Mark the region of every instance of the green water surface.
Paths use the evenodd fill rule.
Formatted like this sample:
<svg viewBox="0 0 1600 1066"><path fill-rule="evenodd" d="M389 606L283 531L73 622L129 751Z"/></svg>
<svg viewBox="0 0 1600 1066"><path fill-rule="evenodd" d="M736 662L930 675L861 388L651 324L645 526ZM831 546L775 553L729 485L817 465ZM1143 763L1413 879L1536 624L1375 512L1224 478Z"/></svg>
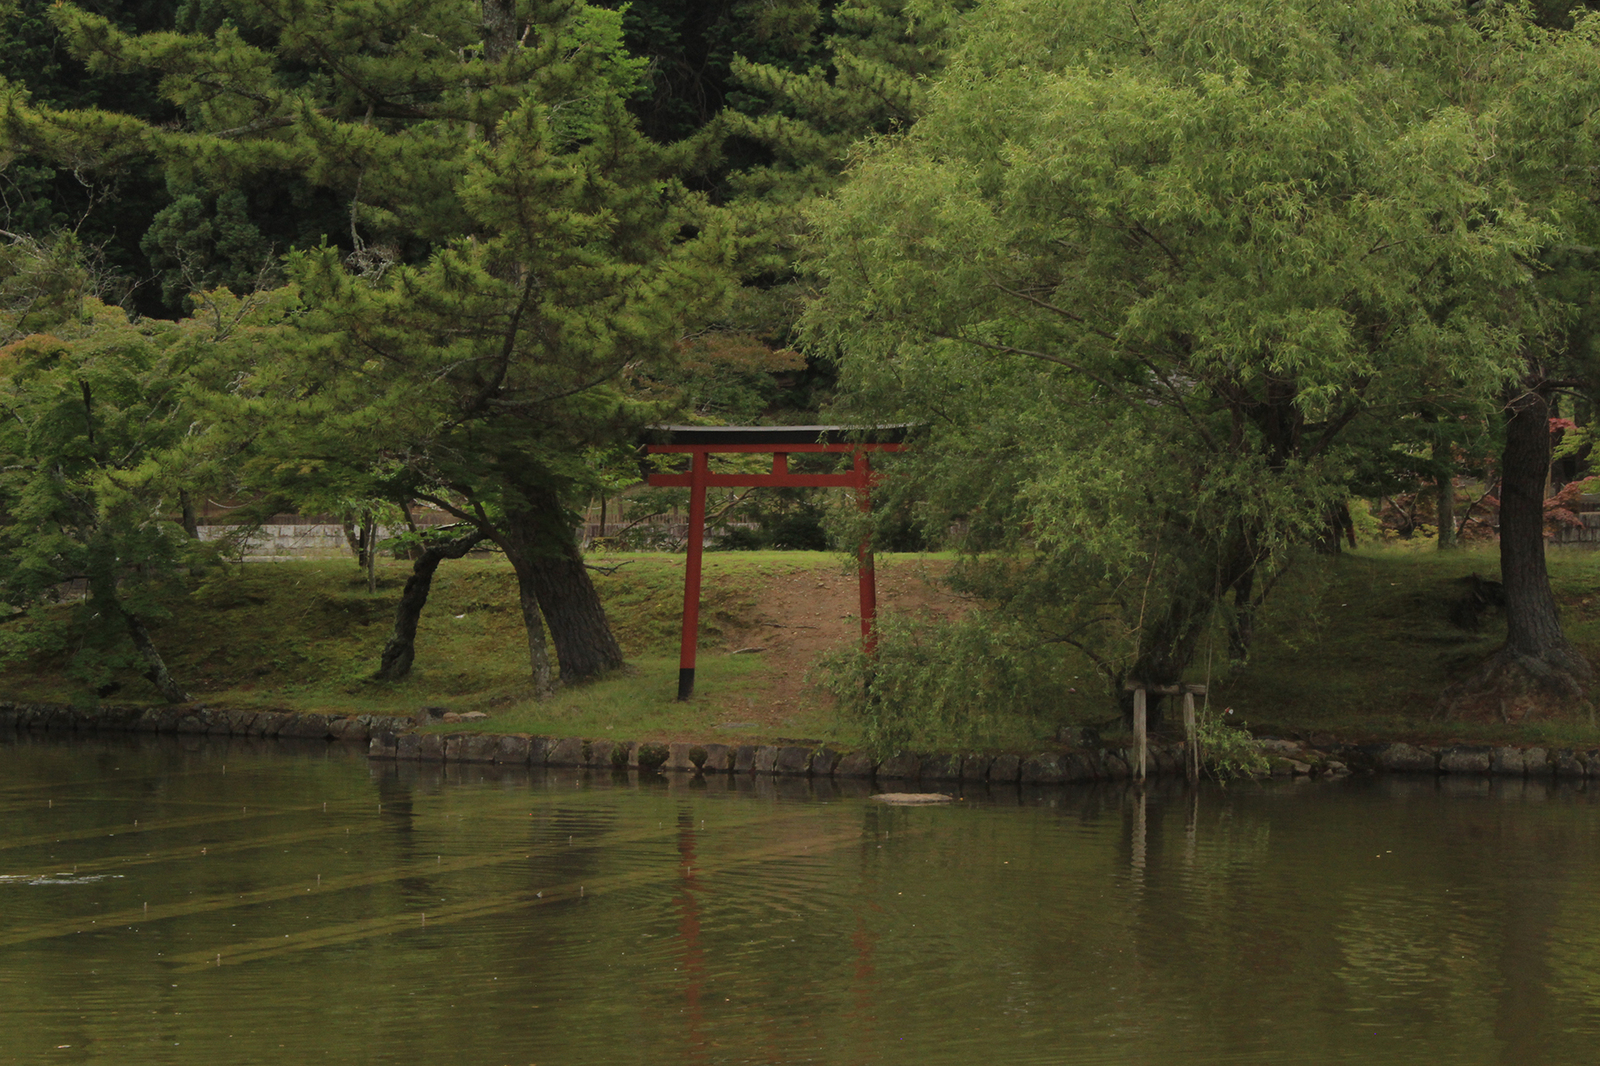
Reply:
<svg viewBox="0 0 1600 1066"><path fill-rule="evenodd" d="M380 1063L497 1066L657 1063L1588 1063L1600 1060L1600 807L1580 783L1381 779L1233 786L974 791L943 807L887 807L831 782L666 778L369 763L356 749L216 739L0 740L0 1062L129 1064Z"/></svg>

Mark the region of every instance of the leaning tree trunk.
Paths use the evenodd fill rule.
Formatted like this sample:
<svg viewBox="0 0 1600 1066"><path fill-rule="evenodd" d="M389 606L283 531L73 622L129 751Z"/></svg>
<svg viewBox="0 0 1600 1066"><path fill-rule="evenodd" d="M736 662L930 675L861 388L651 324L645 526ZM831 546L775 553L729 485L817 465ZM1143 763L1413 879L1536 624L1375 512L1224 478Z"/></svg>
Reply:
<svg viewBox="0 0 1600 1066"><path fill-rule="evenodd" d="M548 625L563 684L583 683L625 663L583 562L577 540L554 493L530 493L532 507L507 511L499 541L517 575L536 685L540 685L539 676L544 643L540 614Z"/></svg>
<svg viewBox="0 0 1600 1066"><path fill-rule="evenodd" d="M101 616L107 620L120 619L134 647L147 666L143 676L153 684L168 703L179 704L190 702L190 696L173 678L142 621L126 609L116 593L116 577L97 573L92 566L89 578L89 593L92 601Z"/></svg>
<svg viewBox="0 0 1600 1066"><path fill-rule="evenodd" d="M181 704L190 702L190 696L173 678L141 620L124 610L123 615L132 641L147 665L144 676L154 685L168 703Z"/></svg>
<svg viewBox="0 0 1600 1066"><path fill-rule="evenodd" d="M1547 394L1537 386L1523 389L1506 405L1506 436L1502 460L1500 503L1500 561L1506 603L1507 637L1505 644L1470 676L1445 691L1440 702L1441 712L1511 721L1556 715L1584 708L1593 668L1565 639L1546 568L1544 534L1544 485L1550 461L1549 408Z"/></svg>
<svg viewBox="0 0 1600 1066"><path fill-rule="evenodd" d="M540 557L534 561L533 572L536 593L555 646L563 684L585 681L624 666L624 657L611 631L603 608L575 543L569 543L561 554Z"/></svg>
<svg viewBox="0 0 1600 1066"><path fill-rule="evenodd" d="M418 621L428 599L434 574L443 560L462 558L487 537L481 532L475 532L445 543L425 547L413 564L413 573L406 582L397 609L392 633L382 652L379 668L374 675L374 680L397 681L407 676L413 664Z"/></svg>
<svg viewBox="0 0 1600 1066"><path fill-rule="evenodd" d="M550 665L546 644L546 635L532 573L528 567L514 563L514 570L518 579L519 603L524 623L530 664L530 677L535 690L536 698L543 699L553 694L555 686L554 675Z"/></svg>
<svg viewBox="0 0 1600 1066"><path fill-rule="evenodd" d="M359 566L365 566L362 540L359 534L355 523L347 519L342 522L342 528L346 542Z"/></svg>

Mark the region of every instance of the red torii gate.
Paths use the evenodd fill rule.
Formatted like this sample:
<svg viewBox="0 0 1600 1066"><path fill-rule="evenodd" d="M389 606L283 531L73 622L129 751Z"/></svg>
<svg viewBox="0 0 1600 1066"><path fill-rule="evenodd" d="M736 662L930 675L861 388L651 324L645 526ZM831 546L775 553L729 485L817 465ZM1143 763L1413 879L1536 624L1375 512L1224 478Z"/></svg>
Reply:
<svg viewBox="0 0 1600 1066"><path fill-rule="evenodd" d="M868 452L903 450L908 426L809 426L651 427L644 449L649 453L689 454L692 458L688 473L650 473L647 481L652 486L689 487L691 492L679 675L678 700L686 700L693 694L697 641L707 487L855 487L859 509L869 510L872 475ZM859 587L862 635L870 643L876 604L875 577L870 543L864 539L859 548ZM790 453L852 453L854 466L850 472L834 474L791 473L787 467ZM712 473L709 467L710 454L772 453L770 474Z"/></svg>

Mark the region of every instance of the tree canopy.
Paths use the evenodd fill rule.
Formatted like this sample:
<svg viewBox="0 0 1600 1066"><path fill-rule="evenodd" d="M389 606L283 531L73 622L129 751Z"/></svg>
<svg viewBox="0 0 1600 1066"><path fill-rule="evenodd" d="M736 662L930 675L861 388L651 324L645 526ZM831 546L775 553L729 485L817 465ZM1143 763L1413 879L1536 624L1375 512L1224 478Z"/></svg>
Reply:
<svg viewBox="0 0 1600 1066"><path fill-rule="evenodd" d="M1092 649L1117 681L1176 682L1222 601L1237 639L1292 544L1316 537L1347 492L1354 461L1351 426L1375 426L1420 407L1493 402L1522 372L1529 350L1560 343L1563 306L1537 285L1542 254L1588 220L1550 151L1551 141L1590 139L1594 19L1558 37L1498 8L1480 15L1430 0L1323 5L1171 0L1134 7L998 1L979 8L914 128L861 146L847 187L817 214L816 262L827 286L808 315L812 342L838 351L858 406L930 426L919 487L944 505L931 518L972 511L972 534L999 530L1030 548L1045 590L1017 597L1044 640L1068 640Z"/></svg>
<svg viewBox="0 0 1600 1066"><path fill-rule="evenodd" d="M247 489L293 493L313 480L390 497L432 499L493 539L518 568L535 683L550 688L542 615L549 624L565 681L583 680L622 663L573 541L571 508L586 499L598 475L590 456L633 433L658 408L629 396L628 379L666 361L690 317L706 314L717 295L718 239L677 180L678 159L640 134L624 105L641 65L621 52L618 14L574 3L414 5L379 9L353 0L334 9L249 1L217 9L206 32L128 34L100 15L59 7L56 22L92 70L155 72L164 98L184 117L175 127L106 109L63 110L10 96L5 129L36 155L88 153L105 166L121 155L150 154L172 175L216 193L221 207L236 183L274 174L337 193L348 205L349 253L326 244L290 255L283 268L297 306L282 318L278 349L242 351L230 387L214 399L213 432L249 448Z"/></svg>

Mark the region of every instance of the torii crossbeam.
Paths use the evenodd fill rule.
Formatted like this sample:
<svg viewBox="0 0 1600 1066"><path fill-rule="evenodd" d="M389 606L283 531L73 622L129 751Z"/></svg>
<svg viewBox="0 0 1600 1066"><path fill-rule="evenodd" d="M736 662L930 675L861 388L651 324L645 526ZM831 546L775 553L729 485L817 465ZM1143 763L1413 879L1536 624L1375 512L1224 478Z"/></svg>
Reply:
<svg viewBox="0 0 1600 1066"><path fill-rule="evenodd" d="M647 481L652 486L688 487L691 491L678 693L678 700L688 700L694 689L707 487L854 487L859 509L869 511L872 476L869 452L903 450L908 426L743 426L721 427L660 426L649 429L644 449L651 454L674 453L691 455L690 471L679 473L651 473ZM862 636L870 645L876 605L875 577L870 543L865 538L859 547L859 587ZM851 453L854 463L848 473L826 474L791 473L787 467L790 453ZM709 462L710 454L772 453L771 473L712 473Z"/></svg>

